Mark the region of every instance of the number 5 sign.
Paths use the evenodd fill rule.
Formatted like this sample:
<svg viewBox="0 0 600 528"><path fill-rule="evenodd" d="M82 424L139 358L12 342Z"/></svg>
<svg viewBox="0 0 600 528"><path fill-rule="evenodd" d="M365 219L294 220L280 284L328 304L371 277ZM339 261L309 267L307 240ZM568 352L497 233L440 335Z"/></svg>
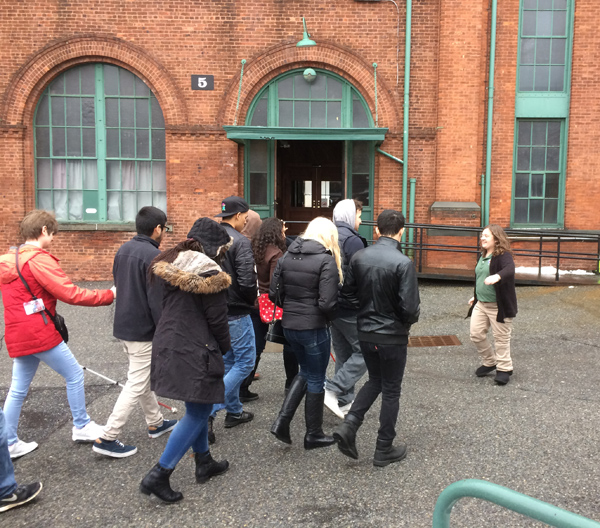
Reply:
<svg viewBox="0 0 600 528"><path fill-rule="evenodd" d="M192 86L192 90L214 90L214 75L191 75Z"/></svg>

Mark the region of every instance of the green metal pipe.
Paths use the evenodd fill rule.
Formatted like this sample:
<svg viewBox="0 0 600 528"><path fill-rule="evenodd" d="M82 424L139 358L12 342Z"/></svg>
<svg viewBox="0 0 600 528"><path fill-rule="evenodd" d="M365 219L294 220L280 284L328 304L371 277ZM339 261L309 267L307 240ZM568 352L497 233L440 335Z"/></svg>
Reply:
<svg viewBox="0 0 600 528"><path fill-rule="evenodd" d="M436 503L433 515L433 528L450 528L450 514L455 503L462 497L473 497L489 501L526 516L558 528L600 528L600 523L515 491L511 489L490 482L473 479L468 479L455 482L442 491Z"/></svg>
<svg viewBox="0 0 600 528"><path fill-rule="evenodd" d="M406 218L408 177L408 166L407 162L408 158L409 134L409 105L410 83L411 47L412 6L412 0L406 0L406 19L405 42L405 56L404 79L404 93L403 136L403 159L402 198L402 212Z"/></svg>
<svg viewBox="0 0 600 528"><path fill-rule="evenodd" d="M391 159L401 164L405 163L400 159L386 152L379 148L377 148L377 152L378 152Z"/></svg>
<svg viewBox="0 0 600 528"><path fill-rule="evenodd" d="M414 225L414 216L415 196L416 182L416 178L410 178L410 192L409 223ZM412 247L414 234L414 229L410 228L408 236L409 250L411 256L413 251Z"/></svg>
<svg viewBox="0 0 600 528"><path fill-rule="evenodd" d="M489 81L488 84L488 101L487 124L486 155L486 159L484 209L482 217L482 226L489 225L490 201L492 144L493 121L494 77L495 62L496 42L497 8L497 0L492 0L491 28L490 33Z"/></svg>
<svg viewBox="0 0 600 528"><path fill-rule="evenodd" d="M480 179L481 192L480 201L481 206L480 207L480 222L482 225L482 227L485 227L484 221L485 209L485 175L486 174L482 173Z"/></svg>

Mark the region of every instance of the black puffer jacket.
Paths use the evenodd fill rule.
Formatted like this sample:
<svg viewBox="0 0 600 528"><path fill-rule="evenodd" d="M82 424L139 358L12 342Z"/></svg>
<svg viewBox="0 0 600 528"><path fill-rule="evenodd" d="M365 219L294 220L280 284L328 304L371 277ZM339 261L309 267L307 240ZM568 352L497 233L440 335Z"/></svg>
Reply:
<svg viewBox="0 0 600 528"><path fill-rule="evenodd" d="M232 284L228 291L228 314L232 316L237 315L247 315L253 310L257 296L257 278L253 253L250 240L236 230L229 224L222 222L222 225L233 240L233 244L226 254L223 263L223 268L231 277Z"/></svg>
<svg viewBox="0 0 600 528"><path fill-rule="evenodd" d="M386 344L407 344L410 326L419 320L420 308L420 299L415 268L410 260L401 251L397 241L389 237L380 237L375 244L356 253L351 261L349 271L344 283L343 292L350 294L357 294L360 306L357 319L359 339L366 342Z"/></svg>
<svg viewBox="0 0 600 528"><path fill-rule="evenodd" d="M326 327L328 322L334 317L337 307L339 275L335 260L331 253L321 244L317 241L298 237L290 246L285 256L279 259L272 278L269 296L272 302L276 302L276 290L279 283L283 312L282 326L287 329L298 330L306 330Z"/></svg>
<svg viewBox="0 0 600 528"><path fill-rule="evenodd" d="M196 403L222 403L224 399L224 365L222 356L230 349L230 339L227 315L227 289L231 283L230 277L213 261L203 254L193 251L182 251L172 265L161 261L154 266L153 273L165 282L162 315L155 332L152 350L151 375L151 388L158 396Z"/></svg>

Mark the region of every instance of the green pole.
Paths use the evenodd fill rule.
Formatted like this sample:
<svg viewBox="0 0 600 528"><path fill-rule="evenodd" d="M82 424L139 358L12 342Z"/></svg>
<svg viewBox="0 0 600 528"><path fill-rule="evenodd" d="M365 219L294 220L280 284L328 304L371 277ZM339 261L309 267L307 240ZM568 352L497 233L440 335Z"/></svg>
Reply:
<svg viewBox="0 0 600 528"><path fill-rule="evenodd" d="M473 497L489 501L526 516L558 528L600 528L600 523L515 491L511 489L490 482L474 479L468 479L453 483L443 490L436 503L433 516L433 528L449 528L451 511L454 505L461 497Z"/></svg>
<svg viewBox="0 0 600 528"><path fill-rule="evenodd" d="M494 83L495 56L496 48L496 36L497 14L497 0L492 0L492 8L490 38L489 77L488 88L488 102L487 125L486 156L485 189L484 209L482 219L482 226L489 225L490 199L491 164L492 152L493 113Z"/></svg>
<svg viewBox="0 0 600 528"><path fill-rule="evenodd" d="M410 225L414 223L414 212L415 198L416 178L410 178L410 194L409 221ZM411 255L413 251L412 247L413 243L414 231L411 227L409 230L408 239L409 251Z"/></svg>
<svg viewBox="0 0 600 528"><path fill-rule="evenodd" d="M409 135L409 105L410 83L411 44L412 7L412 0L406 0L406 21L405 44L404 90L403 135L403 161L402 194L402 212L406 218L407 203L408 171L408 157Z"/></svg>

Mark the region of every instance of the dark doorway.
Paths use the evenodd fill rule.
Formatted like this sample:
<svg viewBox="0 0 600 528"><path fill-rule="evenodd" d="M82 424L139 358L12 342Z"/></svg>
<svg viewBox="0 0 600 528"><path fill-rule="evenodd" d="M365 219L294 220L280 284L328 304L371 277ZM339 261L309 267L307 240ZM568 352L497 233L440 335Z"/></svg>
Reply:
<svg viewBox="0 0 600 528"><path fill-rule="evenodd" d="M344 197L344 141L312 141L296 140L292 141L280 140L277 144L277 216L283 220L301 222L300 224L288 223L288 235L296 235L302 232L309 221L318 216L332 217L333 207Z"/></svg>

